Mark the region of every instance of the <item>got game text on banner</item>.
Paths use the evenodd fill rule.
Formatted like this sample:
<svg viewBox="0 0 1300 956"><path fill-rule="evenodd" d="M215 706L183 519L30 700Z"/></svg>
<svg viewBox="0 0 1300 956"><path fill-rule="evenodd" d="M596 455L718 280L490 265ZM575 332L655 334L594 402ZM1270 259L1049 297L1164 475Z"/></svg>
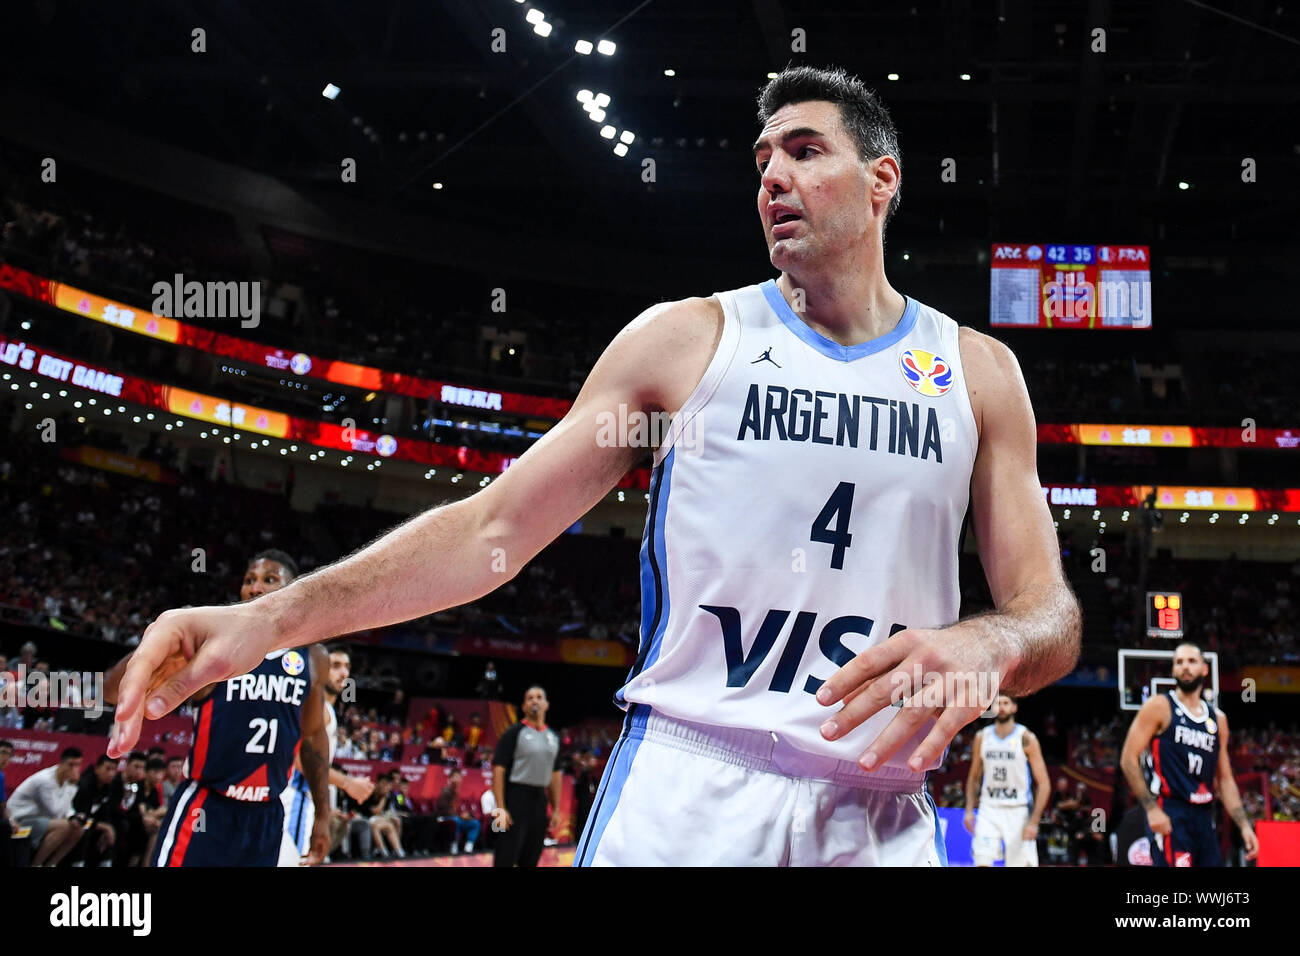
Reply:
<svg viewBox="0 0 1300 956"><path fill-rule="evenodd" d="M1150 252L1147 246L1013 243L994 243L991 254L990 322L993 327L1024 328L1146 329L1151 327Z"/></svg>

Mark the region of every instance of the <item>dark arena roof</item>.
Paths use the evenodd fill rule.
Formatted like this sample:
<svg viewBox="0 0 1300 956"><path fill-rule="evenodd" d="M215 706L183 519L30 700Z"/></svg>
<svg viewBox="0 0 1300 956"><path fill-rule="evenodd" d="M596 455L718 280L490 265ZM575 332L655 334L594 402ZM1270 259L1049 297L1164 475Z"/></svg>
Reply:
<svg viewBox="0 0 1300 956"><path fill-rule="evenodd" d="M627 736L651 705L634 699L629 718L609 698L651 668L718 676L717 713L783 694L784 726L729 725L796 753L818 728L806 705L850 655L901 647L986 649L949 632L1034 645L995 664L1053 671L1019 699L1016 719L1036 733L1055 791L1035 844L1045 865L1096 864L1147 838L1119 757L1138 708L1177 685L1170 652L1193 640L1213 666L1209 688L1233 722L1228 764L1269 859L1300 866L1299 842L1265 826L1300 828L1300 625L1300 309L1300 4L1295 0L9 0L0 9L0 684L0 739L16 743L2 794L75 742L92 767L117 716L79 703L12 705L10 678L40 669L100 676L178 621L261 627L235 603L294 608L299 632L349 650L354 696L339 703L348 774L405 776L415 818L403 864L442 865L468 829L435 806L454 766L482 836L460 862L490 863L492 752L534 686L545 688L568 798L544 865L603 858L618 836L581 840L584 819L610 822L637 751ZM829 243L855 281L825 334L777 289L723 329L766 321L785 345L714 363L687 421L719 421L703 404L749 395L704 464L662 459L671 381L688 364L704 302L663 310L619 336L653 305L743 288L778 276L768 233L817 225L762 222L768 196L754 158L759 92L784 69L841 67L877 94L898 130L902 200L885 233L883 286L852 231L880 218L849 203ZM964 725L925 782L947 830L914 843L971 856L963 822L977 721ZM137 746L183 755L196 732L189 712L146 723ZM1248 863L1246 839L1224 776L1214 805L1226 858ZM1163 752L1198 741L1187 771L1206 786L1218 765L1204 717ZM651 423L588 440L589 412L614 415L612 395ZM862 166L843 161L804 183L857 190ZM543 776L551 738L530 730L519 752ZM262 769L230 775L245 796L275 789ZM908 296L883 332L870 293ZM264 687L297 685L306 646ZM1003 343L1015 356L918 308L917 301ZM952 409L976 367L985 397ZM346 836L333 862L380 852ZM602 354L616 370L577 398ZM706 829L692 804L671 825ZM154 911L186 914L190 890ZM784 583L817 562L805 590ZM691 509L700 487L721 500Z"/></svg>

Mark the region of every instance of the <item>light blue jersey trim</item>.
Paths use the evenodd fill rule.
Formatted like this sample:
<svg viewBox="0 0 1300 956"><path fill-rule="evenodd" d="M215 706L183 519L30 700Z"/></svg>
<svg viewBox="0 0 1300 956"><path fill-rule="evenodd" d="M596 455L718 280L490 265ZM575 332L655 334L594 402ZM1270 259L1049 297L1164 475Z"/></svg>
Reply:
<svg viewBox="0 0 1300 956"><path fill-rule="evenodd" d="M601 838L616 809L636 755L643 739L651 709L648 705L633 703L626 721L624 733L616 745L606 770L591 814L588 820L573 860L573 867L591 866Z"/></svg>
<svg viewBox="0 0 1300 956"><path fill-rule="evenodd" d="M867 342L851 346L841 345L820 334L809 326L791 309L778 288L775 280L770 279L759 286L772 309L790 331L808 345L831 359L847 362L881 351L897 343L914 329L918 316L918 303L909 297L905 296L907 302L904 314L893 330Z"/></svg>
<svg viewBox="0 0 1300 956"><path fill-rule="evenodd" d="M653 474L651 485L652 511L648 519L640 555L641 565L642 618L641 629L643 646L623 685L615 695L615 704L626 710L628 705L623 691L633 680L656 662L661 650L671 607L667 576L665 530L675 452L675 448L670 450Z"/></svg>
<svg viewBox="0 0 1300 956"><path fill-rule="evenodd" d="M939 857L941 866L945 867L949 866L946 848L939 816L937 812L937 808L927 786L924 792L934 818L935 826L935 848Z"/></svg>

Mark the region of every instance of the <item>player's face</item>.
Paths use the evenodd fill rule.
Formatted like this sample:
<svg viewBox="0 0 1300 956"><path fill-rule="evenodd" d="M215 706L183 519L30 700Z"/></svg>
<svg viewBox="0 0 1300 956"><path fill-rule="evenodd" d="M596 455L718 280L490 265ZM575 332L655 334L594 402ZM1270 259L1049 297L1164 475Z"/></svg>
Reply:
<svg viewBox="0 0 1300 956"><path fill-rule="evenodd" d="M1207 675L1207 665L1199 651L1189 646L1176 648L1173 663L1173 676L1182 686L1190 685Z"/></svg>
<svg viewBox="0 0 1300 956"><path fill-rule="evenodd" d="M335 652L330 654L329 663L330 661L327 689L331 695L337 696L341 694L344 685L350 676L350 658L346 653Z"/></svg>
<svg viewBox="0 0 1300 956"><path fill-rule="evenodd" d="M813 101L783 106L770 118L757 139L762 144L754 156L760 179L757 206L772 265L782 271L866 243L870 230L871 190L877 161L867 164L859 159L856 146L843 125L838 106L827 101ZM768 208L774 203L791 207L800 218L784 225L775 224L777 213Z"/></svg>
<svg viewBox="0 0 1300 956"><path fill-rule="evenodd" d="M76 758L70 758L64 762L64 769L65 779L78 780L81 773L83 758L78 757Z"/></svg>
<svg viewBox="0 0 1300 956"><path fill-rule="evenodd" d="M8 747L2 747L0 750L0 770L3 770L12 757L13 750Z"/></svg>
<svg viewBox="0 0 1300 956"><path fill-rule="evenodd" d="M124 775L124 779L129 783L141 781L144 776L146 764L141 760L135 761L128 761Z"/></svg>
<svg viewBox="0 0 1300 956"><path fill-rule="evenodd" d="M1016 703L1010 698L1000 694L996 699L996 717L999 722L1003 722L1012 718L1018 709Z"/></svg>
<svg viewBox="0 0 1300 956"><path fill-rule="evenodd" d="M263 558L250 564L246 571L241 588L240 595L241 601L249 601L263 594L278 590L292 581L292 576L280 563Z"/></svg>
<svg viewBox="0 0 1300 956"><path fill-rule="evenodd" d="M532 688L527 693L524 699L524 713L528 718L540 721L545 718L549 705L544 691L539 688Z"/></svg>

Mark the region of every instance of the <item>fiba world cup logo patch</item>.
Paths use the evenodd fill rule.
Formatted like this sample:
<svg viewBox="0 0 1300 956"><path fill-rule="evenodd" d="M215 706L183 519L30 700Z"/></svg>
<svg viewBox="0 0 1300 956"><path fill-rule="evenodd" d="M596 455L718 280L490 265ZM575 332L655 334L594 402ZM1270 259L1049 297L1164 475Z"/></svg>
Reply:
<svg viewBox="0 0 1300 956"><path fill-rule="evenodd" d="M282 665L285 672L291 676L297 676L303 672L305 665L305 661L302 654L294 650L289 650L282 656Z"/></svg>
<svg viewBox="0 0 1300 956"><path fill-rule="evenodd" d="M305 375L310 371L312 364L310 357L304 353L297 353L290 359L290 367L293 372L300 375Z"/></svg>
<svg viewBox="0 0 1300 956"><path fill-rule="evenodd" d="M377 453L384 457L390 457L397 449L397 440L391 436L386 434L379 436L375 445Z"/></svg>
<svg viewBox="0 0 1300 956"><path fill-rule="evenodd" d="M914 389L924 396L939 396L945 394L953 385L953 371L949 363L934 353L919 349L910 349L903 352L900 358L900 365L903 376Z"/></svg>

